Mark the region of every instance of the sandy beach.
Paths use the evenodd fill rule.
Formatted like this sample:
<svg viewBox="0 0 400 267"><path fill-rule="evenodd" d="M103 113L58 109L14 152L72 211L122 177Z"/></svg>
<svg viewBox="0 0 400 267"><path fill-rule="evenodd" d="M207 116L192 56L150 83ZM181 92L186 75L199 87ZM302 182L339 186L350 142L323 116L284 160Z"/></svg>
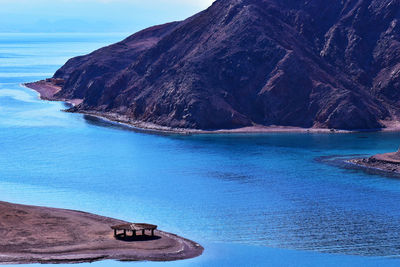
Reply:
<svg viewBox="0 0 400 267"><path fill-rule="evenodd" d="M69 103L73 105L73 106L78 105L84 100L80 99L68 99L58 98L55 96L61 89L61 87L51 82L44 80L35 82L30 83L26 83L22 85L26 87L34 90L38 92L40 96L40 99L44 100L55 101L61 101Z"/></svg>
<svg viewBox="0 0 400 267"><path fill-rule="evenodd" d="M144 237L139 233L136 239L125 241L114 238L111 226L127 222L78 211L22 205L0 202L0 232L2 237L0 241L0 264L45 263L72 263L89 262L108 259L131 261L168 261L191 258L202 254L203 249L199 244L172 234L157 230L154 237Z"/></svg>
<svg viewBox="0 0 400 267"><path fill-rule="evenodd" d="M78 113L88 115L127 126L139 131L159 133L188 134L229 134L242 133L244 134L251 133L255 134L260 133L330 133L328 134L337 133L374 132L374 131L395 132L400 131L400 122L394 121L380 121L386 128L379 129L357 130L344 130L321 128L316 127L306 128L287 126L277 126L273 125L269 126L257 125L235 129L207 130L190 129L174 128L158 125L151 123L133 120L123 115L109 112L87 111L79 111ZM41 99L52 101L63 101L71 104L74 106L81 104L84 99L68 99L58 98L56 95L62 88L51 81L54 79L47 79L41 81L23 84L23 86L34 90L38 92ZM73 109L69 109L68 112L75 112Z"/></svg>

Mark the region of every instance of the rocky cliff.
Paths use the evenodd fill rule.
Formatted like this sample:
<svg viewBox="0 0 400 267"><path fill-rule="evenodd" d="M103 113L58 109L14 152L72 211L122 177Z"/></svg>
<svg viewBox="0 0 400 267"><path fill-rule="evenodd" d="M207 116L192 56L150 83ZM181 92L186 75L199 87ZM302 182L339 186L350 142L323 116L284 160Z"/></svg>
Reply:
<svg viewBox="0 0 400 267"><path fill-rule="evenodd" d="M118 43L98 50L88 55L70 59L53 77L66 81L57 96L61 98L80 98L84 101L73 109L78 112L92 111L122 115L132 121L148 122L163 126L198 129L230 129L256 125L274 125L345 129L374 129L384 127L383 121L397 120L400 113L400 0L218 0L208 9L184 21L157 26L139 32Z"/></svg>

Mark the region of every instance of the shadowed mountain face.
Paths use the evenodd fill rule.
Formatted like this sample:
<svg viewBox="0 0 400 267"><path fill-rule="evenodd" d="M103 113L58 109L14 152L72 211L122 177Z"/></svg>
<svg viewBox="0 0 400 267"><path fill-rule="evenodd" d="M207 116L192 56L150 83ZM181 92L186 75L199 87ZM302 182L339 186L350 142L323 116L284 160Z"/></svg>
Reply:
<svg viewBox="0 0 400 267"><path fill-rule="evenodd" d="M84 98L83 103L76 107L74 111L87 111L110 112L128 116L132 120L151 122L159 125L183 128L208 129L237 128L256 124L347 129L371 129L383 127L381 120L396 120L400 110L400 0L218 0L208 9L184 21L153 27L133 35L121 42L98 50L88 55L71 59L55 74L55 78L64 78L66 82L58 96L64 98Z"/></svg>

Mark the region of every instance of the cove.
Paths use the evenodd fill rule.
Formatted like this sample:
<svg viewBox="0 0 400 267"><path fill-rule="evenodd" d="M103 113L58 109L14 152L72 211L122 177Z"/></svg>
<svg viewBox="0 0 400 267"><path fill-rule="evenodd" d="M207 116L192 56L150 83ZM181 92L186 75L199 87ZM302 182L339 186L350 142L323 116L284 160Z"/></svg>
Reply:
<svg viewBox="0 0 400 267"><path fill-rule="evenodd" d="M192 260L168 263L175 266L265 265L284 266L299 263L314 266L342 263L362 266L397 265L400 252L400 180L333 165L317 159L322 157L365 156L393 151L398 148L400 133L316 134L287 133L218 135L155 135L137 132L87 116L60 112L67 107L63 103L40 101L35 92L20 86L21 83L38 80L51 76L69 57L86 53L124 37L120 35L29 34L1 34L0 40L0 200L24 204L38 205L81 210L129 221L145 221L159 225L162 229L196 240L205 247L204 255ZM97 262L97 266L130 266L138 263ZM139 263L149 265L160 265L160 263Z"/></svg>

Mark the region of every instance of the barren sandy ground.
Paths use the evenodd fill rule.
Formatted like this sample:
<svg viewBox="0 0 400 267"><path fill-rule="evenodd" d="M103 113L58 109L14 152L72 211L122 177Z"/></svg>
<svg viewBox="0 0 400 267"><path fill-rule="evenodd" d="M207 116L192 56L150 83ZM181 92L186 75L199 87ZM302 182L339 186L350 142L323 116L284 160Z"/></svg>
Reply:
<svg viewBox="0 0 400 267"><path fill-rule="evenodd" d="M145 237L140 235L128 240L119 240L114 237L110 226L127 222L78 211L40 207L22 205L0 202L0 264L33 263L68 263L88 262L107 259L140 261L138 260L161 261L169 261L195 257L202 254L203 249L199 244L172 234L156 230L154 237Z"/></svg>

